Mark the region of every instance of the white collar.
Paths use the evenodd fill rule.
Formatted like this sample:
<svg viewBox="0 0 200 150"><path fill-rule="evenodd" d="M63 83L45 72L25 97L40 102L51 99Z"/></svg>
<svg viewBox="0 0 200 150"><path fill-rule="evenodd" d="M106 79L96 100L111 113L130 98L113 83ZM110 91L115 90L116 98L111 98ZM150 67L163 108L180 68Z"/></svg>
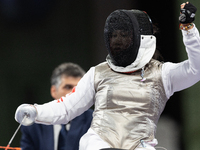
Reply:
<svg viewBox="0 0 200 150"><path fill-rule="evenodd" d="M156 46L156 37L152 35L141 35L140 45L137 57L135 61L131 64L125 67L117 66L115 66L111 59L109 55L107 56L106 61L107 61L109 66L115 71L117 72L121 72L125 73L128 72L132 72L140 69L146 65L151 59L153 56L155 52Z"/></svg>

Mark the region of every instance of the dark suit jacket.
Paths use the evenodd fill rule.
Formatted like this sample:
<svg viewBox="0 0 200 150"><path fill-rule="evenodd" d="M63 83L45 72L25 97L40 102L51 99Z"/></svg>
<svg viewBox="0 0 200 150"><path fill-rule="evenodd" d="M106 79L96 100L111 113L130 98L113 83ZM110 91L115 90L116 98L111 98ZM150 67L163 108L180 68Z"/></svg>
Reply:
<svg viewBox="0 0 200 150"><path fill-rule="evenodd" d="M54 150L54 138L53 125L34 124L30 126L21 126L22 137L21 138L20 145L22 149L23 150ZM92 117L93 110L89 109L89 110L85 112L81 115L75 118L70 122L71 126L69 131L66 130L65 125L62 125L62 128L60 132L58 144L58 150L78 150L79 148L79 141L83 134L85 134L91 125Z"/></svg>

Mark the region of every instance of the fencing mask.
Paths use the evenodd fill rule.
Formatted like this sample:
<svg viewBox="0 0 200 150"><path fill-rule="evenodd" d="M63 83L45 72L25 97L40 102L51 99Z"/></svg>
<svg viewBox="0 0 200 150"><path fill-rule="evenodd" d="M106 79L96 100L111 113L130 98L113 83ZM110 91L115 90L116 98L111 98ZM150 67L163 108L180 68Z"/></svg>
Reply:
<svg viewBox="0 0 200 150"><path fill-rule="evenodd" d="M110 56L114 65L119 66L125 67L129 65L134 62L137 57L138 52L140 45L140 36L143 35L153 35L153 29L151 20L148 15L144 12L139 10L117 10L113 12L107 17L107 18L104 29L104 37L107 49Z"/></svg>

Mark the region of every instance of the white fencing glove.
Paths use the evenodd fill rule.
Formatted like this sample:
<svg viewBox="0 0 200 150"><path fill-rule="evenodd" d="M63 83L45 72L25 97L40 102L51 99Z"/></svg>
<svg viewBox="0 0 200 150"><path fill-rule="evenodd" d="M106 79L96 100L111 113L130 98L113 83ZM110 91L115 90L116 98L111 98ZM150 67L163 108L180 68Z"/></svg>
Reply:
<svg viewBox="0 0 200 150"><path fill-rule="evenodd" d="M22 123L22 125L27 126L28 126L34 123L37 116L37 110L35 106L33 105L27 104L24 104L20 105L17 109L15 113L15 120L20 123L23 122ZM22 122L22 120L23 120L25 116L26 116L25 120Z"/></svg>

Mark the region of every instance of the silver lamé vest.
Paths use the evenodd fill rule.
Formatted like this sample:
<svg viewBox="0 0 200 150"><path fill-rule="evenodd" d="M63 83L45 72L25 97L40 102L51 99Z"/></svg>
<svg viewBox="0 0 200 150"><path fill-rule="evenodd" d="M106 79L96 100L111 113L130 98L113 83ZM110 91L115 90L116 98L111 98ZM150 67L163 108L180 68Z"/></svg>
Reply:
<svg viewBox="0 0 200 150"><path fill-rule="evenodd" d="M95 71L94 84L96 92L95 99L95 108L94 115L91 127L98 135L112 147L117 148L128 149L133 150L139 145L141 140L148 141L154 139L156 129L156 125L161 114L165 106L167 99L162 82L161 75L162 63L155 60L151 60L149 64L145 68L145 72L144 76L146 80L142 82L141 79L141 70L131 73L119 73L115 72L110 68L106 62L102 63L95 67Z"/></svg>

